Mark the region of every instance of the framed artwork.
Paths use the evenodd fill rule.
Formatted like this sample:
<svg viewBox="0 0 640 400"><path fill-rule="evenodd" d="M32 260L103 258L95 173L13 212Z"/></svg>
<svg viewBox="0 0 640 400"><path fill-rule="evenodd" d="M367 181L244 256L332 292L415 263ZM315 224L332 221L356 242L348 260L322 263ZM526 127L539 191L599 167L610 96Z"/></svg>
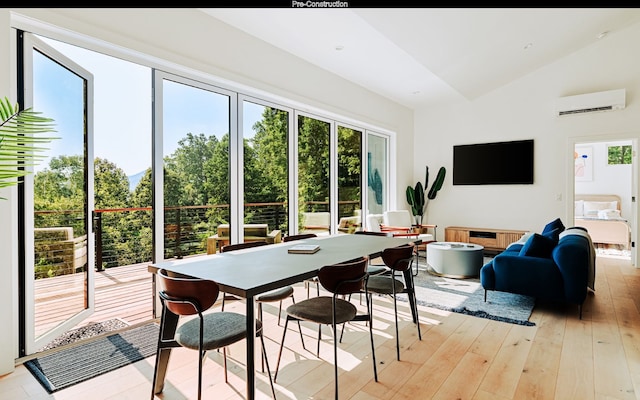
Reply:
<svg viewBox="0 0 640 400"><path fill-rule="evenodd" d="M576 146L574 153L574 171L575 181L593 181L593 150L591 146Z"/></svg>

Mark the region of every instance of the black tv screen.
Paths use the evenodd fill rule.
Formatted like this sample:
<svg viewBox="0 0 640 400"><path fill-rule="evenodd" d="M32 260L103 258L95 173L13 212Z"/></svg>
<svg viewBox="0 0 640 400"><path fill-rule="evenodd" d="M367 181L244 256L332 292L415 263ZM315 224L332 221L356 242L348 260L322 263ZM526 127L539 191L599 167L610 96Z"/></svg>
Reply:
<svg viewBox="0 0 640 400"><path fill-rule="evenodd" d="M534 152L533 139L527 140L459 145L453 147L453 185L494 185L517 184L533 184L534 158Z"/></svg>

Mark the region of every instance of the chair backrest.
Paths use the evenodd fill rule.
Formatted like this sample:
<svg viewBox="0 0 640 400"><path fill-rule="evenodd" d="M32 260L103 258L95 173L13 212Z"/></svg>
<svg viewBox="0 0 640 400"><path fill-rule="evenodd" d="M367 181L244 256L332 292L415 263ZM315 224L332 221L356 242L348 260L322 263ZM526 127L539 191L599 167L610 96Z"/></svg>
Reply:
<svg viewBox="0 0 640 400"><path fill-rule="evenodd" d="M227 245L221 247L220 250L221 253L238 250L268 245L269 244L265 241L250 241L252 242L247 242L235 244L231 244Z"/></svg>
<svg viewBox="0 0 640 400"><path fill-rule="evenodd" d="M410 244L389 248L384 249L381 255L384 263L390 268L397 271L404 271L410 268L413 257L414 243L408 243Z"/></svg>
<svg viewBox="0 0 640 400"><path fill-rule="evenodd" d="M312 233L308 233L306 234L288 235L283 238L283 242L287 242L304 239L313 238L317 237L317 234Z"/></svg>
<svg viewBox="0 0 640 400"><path fill-rule="evenodd" d="M368 215L366 220L367 224L366 229L369 231L376 232L380 232L381 230L380 223L381 223L380 219L380 215L376 214L372 214Z"/></svg>
<svg viewBox="0 0 640 400"><path fill-rule="evenodd" d="M317 276L320 283L325 289L332 293L339 295L345 295L362 291L365 287L365 282L367 275L366 271L369 259L368 257L363 257L355 261L324 266L319 271Z"/></svg>
<svg viewBox="0 0 640 400"><path fill-rule="evenodd" d="M172 273L161 268L157 273L160 296L168 309L176 315L192 315L209 309L215 302L219 293L219 286L213 281L194 278L179 274Z"/></svg>
<svg viewBox="0 0 640 400"><path fill-rule="evenodd" d="M410 228L413 223L411 215L408 210L394 210L392 211L385 211L383 215L383 224L387 226L396 227L403 227Z"/></svg>

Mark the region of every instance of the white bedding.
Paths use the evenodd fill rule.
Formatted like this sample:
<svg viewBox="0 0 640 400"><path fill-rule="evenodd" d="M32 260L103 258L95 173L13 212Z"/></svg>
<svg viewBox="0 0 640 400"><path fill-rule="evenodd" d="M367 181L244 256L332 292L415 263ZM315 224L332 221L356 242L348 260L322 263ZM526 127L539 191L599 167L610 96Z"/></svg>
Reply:
<svg viewBox="0 0 640 400"><path fill-rule="evenodd" d="M575 225L586 228L590 235L593 243L616 244L623 245L625 249L629 249L630 237L630 227L626 219L620 215L620 198L616 195L576 195L575 214Z"/></svg>

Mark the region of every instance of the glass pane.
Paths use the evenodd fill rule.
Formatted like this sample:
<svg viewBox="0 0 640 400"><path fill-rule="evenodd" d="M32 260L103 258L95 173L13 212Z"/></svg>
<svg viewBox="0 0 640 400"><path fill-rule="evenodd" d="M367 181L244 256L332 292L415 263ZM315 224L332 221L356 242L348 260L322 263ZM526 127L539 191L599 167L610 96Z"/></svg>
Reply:
<svg viewBox="0 0 640 400"><path fill-rule="evenodd" d="M85 80L43 54L34 51L34 109L55 120L58 139L49 144L49 157L34 168L34 251L35 338L39 337L88 307L87 288L86 166L85 151ZM52 309L52 302L58 303Z"/></svg>
<svg viewBox="0 0 640 400"><path fill-rule="evenodd" d="M207 238L217 233L219 225L226 224L225 232L228 232L230 217L229 135L230 125L230 100L228 96L166 80L163 86L163 154L164 160L165 258L181 258L189 255L206 253L207 249ZM225 243L218 241L217 246Z"/></svg>
<svg viewBox="0 0 640 400"><path fill-rule="evenodd" d="M252 232L245 235L244 241L257 240L264 234L268 234L266 240L270 242L279 242L282 236L288 233L288 128L288 112L244 101L243 106L244 176L244 214L245 232Z"/></svg>
<svg viewBox="0 0 640 400"><path fill-rule="evenodd" d="M339 220L338 229L338 233L353 233L361 228L361 216L362 202L361 198L362 176L362 141L363 135L361 131L339 126L338 126L338 216Z"/></svg>
<svg viewBox="0 0 640 400"><path fill-rule="evenodd" d="M368 147L367 151L368 169L367 199L368 209L367 214L381 214L386 210L387 166L387 139L378 135L368 134Z"/></svg>
<svg viewBox="0 0 640 400"><path fill-rule="evenodd" d="M330 233L329 191L329 168L330 162L329 151L330 123L303 116L298 116L298 198L299 221L298 232L303 233L315 233L319 235L326 235Z"/></svg>

